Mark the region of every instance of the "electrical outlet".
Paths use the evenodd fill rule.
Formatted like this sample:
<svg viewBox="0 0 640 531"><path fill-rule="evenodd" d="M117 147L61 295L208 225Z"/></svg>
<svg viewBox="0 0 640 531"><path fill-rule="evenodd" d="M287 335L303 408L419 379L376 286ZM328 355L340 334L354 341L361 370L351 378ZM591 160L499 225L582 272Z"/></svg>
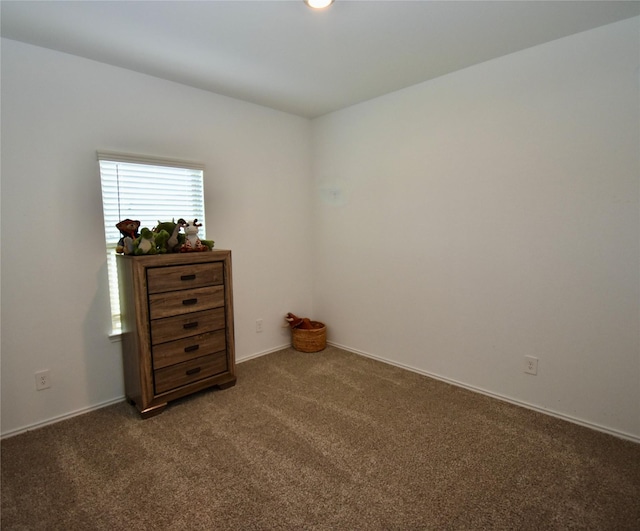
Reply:
<svg viewBox="0 0 640 531"><path fill-rule="evenodd" d="M40 391L51 387L50 375L50 371L48 369L46 370L39 371L35 373L36 390Z"/></svg>
<svg viewBox="0 0 640 531"><path fill-rule="evenodd" d="M524 356L524 372L533 375L537 375L538 365L538 358L530 356Z"/></svg>
<svg viewBox="0 0 640 531"><path fill-rule="evenodd" d="M257 319L256 322L256 333L261 333L263 330L263 319Z"/></svg>

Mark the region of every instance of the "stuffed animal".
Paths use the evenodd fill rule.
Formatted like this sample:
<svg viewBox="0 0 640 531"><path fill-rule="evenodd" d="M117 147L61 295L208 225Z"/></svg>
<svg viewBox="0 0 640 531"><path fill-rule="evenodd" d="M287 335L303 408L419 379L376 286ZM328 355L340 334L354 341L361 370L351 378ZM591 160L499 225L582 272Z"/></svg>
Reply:
<svg viewBox="0 0 640 531"><path fill-rule="evenodd" d="M202 243L198 236L198 230L202 223L198 224L196 218L191 222L187 223L184 227L186 239L180 248L180 252L208 251L210 249Z"/></svg>
<svg viewBox="0 0 640 531"><path fill-rule="evenodd" d="M139 237L138 230L141 222L136 220L126 219L116 224L116 226L123 237L118 242L116 246L116 252L120 254L133 254L134 250L134 240Z"/></svg>
<svg viewBox="0 0 640 531"><path fill-rule="evenodd" d="M154 254L158 253L155 242L155 237L153 232L144 226L141 230L140 236L134 241L134 255Z"/></svg>
<svg viewBox="0 0 640 531"><path fill-rule="evenodd" d="M177 223L173 220L169 222L162 222L158 221L158 225L153 229L153 233L160 234L164 231L168 232L168 237L164 246L165 252L178 252L185 239L185 234L180 233L180 229L187 225L184 219L180 218Z"/></svg>
<svg viewBox="0 0 640 531"><path fill-rule="evenodd" d="M163 229L158 232L153 231L155 245L157 250L159 254L164 254L168 252L167 245L167 241L169 240L170 236L169 232Z"/></svg>
<svg viewBox="0 0 640 531"><path fill-rule="evenodd" d="M285 321L287 321L289 325L293 330L293 328L304 329L313 329L317 328L312 323L309 318L300 318L293 314L289 312L285 317Z"/></svg>

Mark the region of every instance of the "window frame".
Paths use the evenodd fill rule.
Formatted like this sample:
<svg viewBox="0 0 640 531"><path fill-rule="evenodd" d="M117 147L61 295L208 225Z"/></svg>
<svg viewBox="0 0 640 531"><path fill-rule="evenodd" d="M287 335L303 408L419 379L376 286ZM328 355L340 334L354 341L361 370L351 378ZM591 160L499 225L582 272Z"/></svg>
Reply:
<svg viewBox="0 0 640 531"><path fill-rule="evenodd" d="M106 207L113 204L113 197L107 201L109 194L104 187L113 186L114 180L103 175L102 162L109 163L131 165L140 165L151 167L175 168L181 172L188 171L198 172L199 176L190 181L185 181L186 184L196 185L198 180L201 192L197 207L189 212L169 212L160 214L160 220L142 220L140 215L130 218L141 221L140 230L143 226L151 229L156 226L158 221L168 221L183 218L191 222L195 217L202 226L200 230L200 237L206 240L204 184L204 176L205 168L204 164L190 161L107 151L97 151L98 169L100 175L104 230L108 275L109 299L111 318L111 330L108 336L113 340L118 340L122 334L116 259L115 260L117 240L111 241L108 234L114 232L108 220L113 218L114 210L112 206ZM135 203L127 203L122 208L120 193L120 175L116 173L118 193L117 201L118 209L117 215L118 221L130 217L128 212L136 209Z"/></svg>

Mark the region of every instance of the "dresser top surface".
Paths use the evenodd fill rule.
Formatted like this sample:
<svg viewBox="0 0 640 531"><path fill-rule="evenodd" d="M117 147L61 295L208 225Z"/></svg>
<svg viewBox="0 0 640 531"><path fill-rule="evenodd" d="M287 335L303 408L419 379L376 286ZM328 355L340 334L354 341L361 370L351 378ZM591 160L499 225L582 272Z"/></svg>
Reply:
<svg viewBox="0 0 640 531"><path fill-rule="evenodd" d="M126 255L118 254L116 259L123 260L131 260L138 264L150 267L155 267L169 265L201 263L216 261L230 260L231 254L231 250L226 250L214 249L210 251L196 252L174 253L147 255Z"/></svg>

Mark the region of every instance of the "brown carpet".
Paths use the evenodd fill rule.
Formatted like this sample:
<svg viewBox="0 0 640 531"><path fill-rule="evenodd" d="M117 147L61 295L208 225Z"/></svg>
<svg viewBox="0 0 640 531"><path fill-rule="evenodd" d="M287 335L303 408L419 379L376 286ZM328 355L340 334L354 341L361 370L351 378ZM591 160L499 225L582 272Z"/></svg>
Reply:
<svg viewBox="0 0 640 531"><path fill-rule="evenodd" d="M640 529L640 446L328 346L322 353L306 354L288 349L238 365L238 385L225 391L208 391L172 404L163 414L145 421L125 402L2 441L2 529L85 530L256 530L301 529L336 530L493 529Z"/></svg>

